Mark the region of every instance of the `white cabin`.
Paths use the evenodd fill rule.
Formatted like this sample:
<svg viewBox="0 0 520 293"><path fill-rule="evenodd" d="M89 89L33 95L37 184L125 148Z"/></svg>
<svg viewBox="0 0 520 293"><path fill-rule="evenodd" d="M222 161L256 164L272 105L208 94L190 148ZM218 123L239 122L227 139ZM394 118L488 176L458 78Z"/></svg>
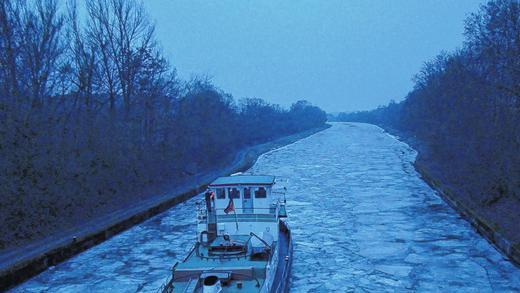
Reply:
<svg viewBox="0 0 520 293"><path fill-rule="evenodd" d="M279 196L273 196L273 187L275 183L275 177L263 175L239 175L235 176L221 177L212 182L208 187L208 191L211 196L207 196L206 201L209 197L211 202L198 210L198 236L201 237L201 233L210 231L214 226L209 225L216 223L216 236L221 236L225 234L232 235L248 235L252 232L258 235L271 234L276 242L278 235L278 224L279 218L286 216L285 211L285 201L280 199ZM227 207L234 206L234 210Z"/></svg>

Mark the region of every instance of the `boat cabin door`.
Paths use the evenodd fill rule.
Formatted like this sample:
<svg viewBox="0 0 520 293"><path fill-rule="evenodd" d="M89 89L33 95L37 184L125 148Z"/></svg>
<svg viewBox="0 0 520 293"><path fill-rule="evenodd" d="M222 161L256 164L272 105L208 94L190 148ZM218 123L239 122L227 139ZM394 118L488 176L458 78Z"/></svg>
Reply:
<svg viewBox="0 0 520 293"><path fill-rule="evenodd" d="M251 188L249 187L245 187L243 190L243 200L242 205L243 209L243 213L248 214L253 214L254 210L253 201L251 194Z"/></svg>

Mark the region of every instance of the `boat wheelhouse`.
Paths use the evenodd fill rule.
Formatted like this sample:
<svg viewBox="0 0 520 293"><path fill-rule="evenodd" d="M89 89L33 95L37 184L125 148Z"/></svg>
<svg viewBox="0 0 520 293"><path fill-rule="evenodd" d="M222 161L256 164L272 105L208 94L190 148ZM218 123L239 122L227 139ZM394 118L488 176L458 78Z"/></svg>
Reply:
<svg viewBox="0 0 520 293"><path fill-rule="evenodd" d="M292 252L291 234L285 221L286 214L284 193L275 189L276 180L274 176L254 175L238 175L236 176L220 177L210 184L202 202L197 202L197 241L184 260L174 265L171 280L162 288L164 292L286 292L288 288L288 281L292 260L291 256Z"/></svg>

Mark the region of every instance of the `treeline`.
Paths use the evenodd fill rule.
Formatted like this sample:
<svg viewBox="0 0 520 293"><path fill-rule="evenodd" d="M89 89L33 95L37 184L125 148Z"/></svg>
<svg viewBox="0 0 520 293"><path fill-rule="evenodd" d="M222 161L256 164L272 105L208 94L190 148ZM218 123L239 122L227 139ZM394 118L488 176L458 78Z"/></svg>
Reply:
<svg viewBox="0 0 520 293"><path fill-rule="evenodd" d="M301 100L287 110L260 99L245 99L238 102L203 77L182 82L159 48L153 26L140 0L85 0L85 16L81 18L75 1L59 2L52 0L33 1L8 0L0 2L0 249L71 227L145 196L142 190L168 182L174 183L228 162L237 151L247 146L322 125L326 119L325 112Z"/></svg>
<svg viewBox="0 0 520 293"><path fill-rule="evenodd" d="M433 159L443 163L445 176L458 183L471 193L474 201L479 205L490 207L512 199L520 201L520 2L516 0L493 0L482 5L479 11L470 15L465 22L465 40L461 49L450 53L443 52L433 60L426 62L423 68L415 77L415 87L401 103L392 102L387 106L371 111L339 114L336 118L342 121L356 121L373 123L405 131L414 135L428 146Z"/></svg>

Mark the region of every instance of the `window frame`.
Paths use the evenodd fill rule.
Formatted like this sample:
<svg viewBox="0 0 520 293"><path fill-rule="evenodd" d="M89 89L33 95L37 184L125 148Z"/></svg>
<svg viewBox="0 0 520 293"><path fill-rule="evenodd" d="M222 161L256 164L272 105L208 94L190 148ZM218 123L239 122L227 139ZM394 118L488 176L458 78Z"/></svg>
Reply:
<svg viewBox="0 0 520 293"><path fill-rule="evenodd" d="M255 190L254 195L255 199L263 199L267 198L267 188L263 187L257 187ZM260 191L263 190L263 194L260 194Z"/></svg>
<svg viewBox="0 0 520 293"><path fill-rule="evenodd" d="M252 198L251 187L244 187L243 190L243 198L246 199L250 199Z"/></svg>
<svg viewBox="0 0 520 293"><path fill-rule="evenodd" d="M231 199L240 199L240 189L236 187L229 187L227 188L228 198ZM236 191L236 194L235 192L231 193L233 192L231 191ZM233 197L232 195L233 193Z"/></svg>
<svg viewBox="0 0 520 293"><path fill-rule="evenodd" d="M226 188L216 188L215 191L217 200L218 199L224 199L226 198L225 189Z"/></svg>

